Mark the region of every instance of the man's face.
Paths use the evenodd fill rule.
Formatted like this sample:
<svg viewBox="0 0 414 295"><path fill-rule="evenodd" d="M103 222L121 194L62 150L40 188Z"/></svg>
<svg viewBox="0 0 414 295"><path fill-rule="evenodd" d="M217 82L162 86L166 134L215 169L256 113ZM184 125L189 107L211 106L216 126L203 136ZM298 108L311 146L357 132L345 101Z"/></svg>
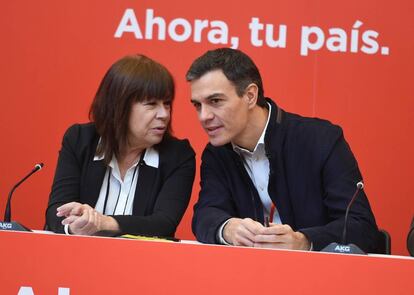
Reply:
<svg viewBox="0 0 414 295"><path fill-rule="evenodd" d="M221 70L215 70L206 73L198 79L191 82L191 101L195 107L202 126L207 133L211 144L215 146L220 146L230 142L237 143L237 139L243 136L243 133L248 123L249 104L246 95L239 97L236 92L235 86L228 80Z"/></svg>

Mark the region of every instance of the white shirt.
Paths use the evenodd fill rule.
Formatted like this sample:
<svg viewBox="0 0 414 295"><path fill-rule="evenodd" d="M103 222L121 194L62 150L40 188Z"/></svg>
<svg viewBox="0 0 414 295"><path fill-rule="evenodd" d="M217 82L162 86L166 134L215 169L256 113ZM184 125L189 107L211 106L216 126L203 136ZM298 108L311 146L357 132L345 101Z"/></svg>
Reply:
<svg viewBox="0 0 414 295"><path fill-rule="evenodd" d="M268 193L269 175L270 170L268 157L266 157L264 140L271 114L271 105L269 104L269 112L266 124L264 129L253 151L251 152L232 143L233 149L235 152L239 154L248 173L260 197L263 207L263 213L265 217L269 217L272 201ZM223 223L219 229L218 236L221 243L228 244L224 239L222 233L225 225L227 224L228 220ZM280 217L276 207L273 217L273 223L282 224Z"/></svg>
<svg viewBox="0 0 414 295"><path fill-rule="evenodd" d="M98 200L95 207L97 211L106 215L132 215L135 192L139 175L139 160L128 169L122 181L117 159L113 156L112 160L108 165L101 188ZM151 147L146 150L143 161L147 164L146 165L158 168L159 162L159 155L157 151ZM107 192L108 178L109 173L111 172L108 198L105 212L103 212L105 200ZM94 156L94 161L98 161L103 159L103 157Z"/></svg>
<svg viewBox="0 0 414 295"><path fill-rule="evenodd" d="M133 206L138 177L139 177L139 165L138 167L139 160L128 169L124 177L123 181L121 177L117 159L113 156L106 171L95 208L99 212L105 215L132 215ZM158 168L159 164L159 153L151 147L146 150L146 151L143 159L146 165ZM109 172L111 174L109 178L110 183L107 203L105 212L103 212L105 200L107 194L108 176ZM99 161L103 160L104 156L95 156L93 160L95 161ZM64 225L64 232L69 235L69 225Z"/></svg>

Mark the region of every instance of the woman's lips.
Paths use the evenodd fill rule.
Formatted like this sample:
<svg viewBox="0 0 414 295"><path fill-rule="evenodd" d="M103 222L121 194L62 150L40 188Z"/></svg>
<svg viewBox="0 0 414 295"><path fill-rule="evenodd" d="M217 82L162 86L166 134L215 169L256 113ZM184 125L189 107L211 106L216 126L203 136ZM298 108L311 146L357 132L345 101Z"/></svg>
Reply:
<svg viewBox="0 0 414 295"><path fill-rule="evenodd" d="M160 127L155 127L151 129L153 133L158 134L162 134L160 135L164 134L165 130L166 132L166 126L158 126Z"/></svg>

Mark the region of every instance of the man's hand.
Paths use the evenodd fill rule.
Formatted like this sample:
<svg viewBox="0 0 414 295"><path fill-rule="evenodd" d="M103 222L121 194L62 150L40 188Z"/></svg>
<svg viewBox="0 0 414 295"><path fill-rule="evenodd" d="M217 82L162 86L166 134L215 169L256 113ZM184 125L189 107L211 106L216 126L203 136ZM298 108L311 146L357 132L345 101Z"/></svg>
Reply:
<svg viewBox="0 0 414 295"><path fill-rule="evenodd" d="M242 219L238 218L231 218L225 226L223 230L223 238L230 244L238 246L246 246L253 247L255 242L255 236L260 233L264 229L263 225L249 218Z"/></svg>
<svg viewBox="0 0 414 295"><path fill-rule="evenodd" d="M62 216L66 217L62 222L63 226L64 225L68 224L70 232L74 234L83 235L93 235L98 234L101 232L110 232L115 233L119 231L119 226L115 219L111 217L102 214L98 212L93 208L86 204L82 204L75 202L71 202L57 208L57 216L62 217Z"/></svg>
<svg viewBox="0 0 414 295"><path fill-rule="evenodd" d="M285 249L298 250L310 250L310 243L306 236L300 232L294 232L290 226L286 224L270 224L270 227L264 227L259 234L254 237L254 247L267 248Z"/></svg>

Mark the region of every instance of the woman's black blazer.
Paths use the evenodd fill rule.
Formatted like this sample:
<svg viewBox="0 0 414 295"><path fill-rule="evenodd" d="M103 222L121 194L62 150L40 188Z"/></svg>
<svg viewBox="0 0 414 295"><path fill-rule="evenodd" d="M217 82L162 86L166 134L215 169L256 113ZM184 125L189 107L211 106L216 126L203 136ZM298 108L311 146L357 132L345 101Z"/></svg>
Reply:
<svg viewBox="0 0 414 295"><path fill-rule="evenodd" d="M188 205L191 194L195 173L195 153L187 140L180 140L166 135L162 142L155 147L159 153L159 167L155 168L144 163L139 167L139 175L136 188L132 215L117 215L113 216L119 224L122 234L128 233L144 235L173 236L180 221ZM102 160L94 161L97 145L100 138L93 123L86 124L76 124L70 127L64 135L48 205L46 216L47 228L55 232L63 233L62 218L56 217L56 208L68 202L77 202L89 205L94 208L98 199L104 176L107 168Z"/></svg>

